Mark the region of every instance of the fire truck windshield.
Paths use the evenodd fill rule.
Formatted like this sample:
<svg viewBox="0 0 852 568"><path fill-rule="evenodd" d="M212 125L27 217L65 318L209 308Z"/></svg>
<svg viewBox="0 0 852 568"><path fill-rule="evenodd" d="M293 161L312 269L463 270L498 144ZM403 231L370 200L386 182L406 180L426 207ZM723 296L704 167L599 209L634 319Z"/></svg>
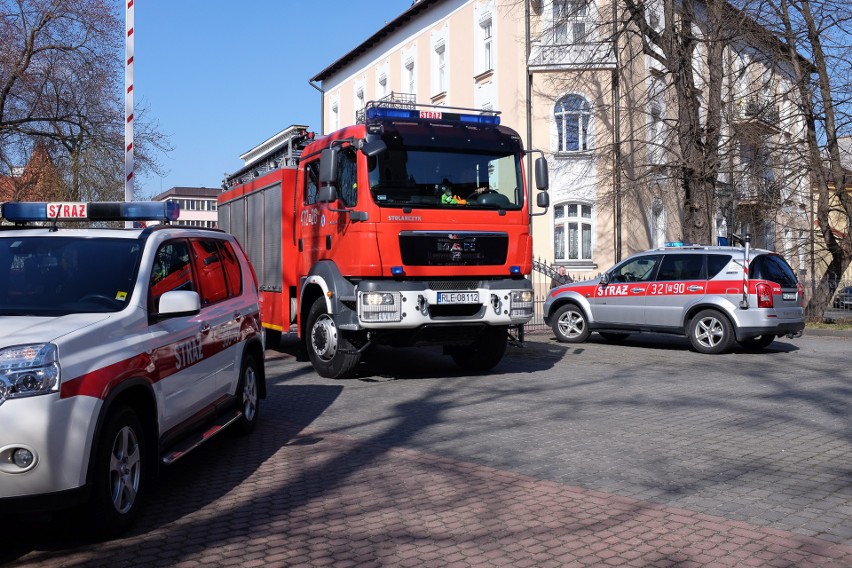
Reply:
<svg viewBox="0 0 852 568"><path fill-rule="evenodd" d="M369 178L372 198L381 207L452 208L501 209L507 210L521 209L524 198L520 143L513 137L495 129L460 127L437 127L409 124L385 132L384 136L388 149L377 156L369 159Z"/></svg>

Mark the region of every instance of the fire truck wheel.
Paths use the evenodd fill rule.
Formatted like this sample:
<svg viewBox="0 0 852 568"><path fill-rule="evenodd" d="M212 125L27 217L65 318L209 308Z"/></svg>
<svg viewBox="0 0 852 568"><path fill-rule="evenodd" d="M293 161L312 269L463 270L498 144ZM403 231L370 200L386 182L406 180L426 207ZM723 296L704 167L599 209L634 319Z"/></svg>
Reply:
<svg viewBox="0 0 852 568"><path fill-rule="evenodd" d="M591 331L588 326L588 322L582 309L573 304L569 303L562 306L554 313L551 326L558 341L568 343L580 343L584 342L589 338Z"/></svg>
<svg viewBox="0 0 852 568"><path fill-rule="evenodd" d="M475 342L467 346L455 347L450 350L450 355L458 366L464 370L482 372L490 370L502 360L506 350L508 338L507 328L499 327L488 327Z"/></svg>
<svg viewBox="0 0 852 568"><path fill-rule="evenodd" d="M689 327L689 338L692 346L699 352L707 354L718 354L727 351L734 339L733 328L727 317L715 310L705 310L698 313L691 321Z"/></svg>
<svg viewBox="0 0 852 568"><path fill-rule="evenodd" d="M319 297L312 306L308 315L305 341L309 358L316 372L322 377L336 379L344 378L350 375L360 360L360 353L353 353L351 344L340 334L332 317L327 311L324 297Z"/></svg>
<svg viewBox="0 0 852 568"><path fill-rule="evenodd" d="M121 406L111 413L107 420L103 434L95 449L97 453L94 464L92 506L90 509L96 530L105 535L114 536L126 530L134 521L138 514L147 486L148 470L145 434L138 416L134 410L126 406Z"/></svg>
<svg viewBox="0 0 852 568"><path fill-rule="evenodd" d="M254 359L251 355L246 354L243 361L240 377L240 381L237 388L237 394L239 402L239 409L243 415L234 424L237 433L243 435L251 433L257 424L260 404L259 387L258 381L259 377L258 367Z"/></svg>

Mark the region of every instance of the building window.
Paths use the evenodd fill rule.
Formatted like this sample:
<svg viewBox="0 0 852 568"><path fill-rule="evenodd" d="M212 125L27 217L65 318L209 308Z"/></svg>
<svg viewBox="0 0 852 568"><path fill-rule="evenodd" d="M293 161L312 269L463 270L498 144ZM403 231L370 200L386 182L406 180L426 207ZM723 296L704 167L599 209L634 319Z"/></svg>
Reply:
<svg viewBox="0 0 852 568"><path fill-rule="evenodd" d="M492 20L489 18L480 24L482 39L482 72L493 69L493 49L492 26Z"/></svg>
<svg viewBox="0 0 852 568"><path fill-rule="evenodd" d="M554 115L557 131L557 152L573 152L589 150L591 146L589 138L591 113L588 101L580 95L566 95L555 104Z"/></svg>
<svg viewBox="0 0 852 568"><path fill-rule="evenodd" d="M436 91L439 93L446 92L446 47L444 43L441 43L435 46L436 84Z"/></svg>
<svg viewBox="0 0 852 568"><path fill-rule="evenodd" d="M553 0L553 41L555 45L585 43L587 39L589 12L588 0Z"/></svg>
<svg viewBox="0 0 852 568"><path fill-rule="evenodd" d="M410 59L405 62L405 73L406 73L408 93L416 95L416 82L415 67L413 59Z"/></svg>
<svg viewBox="0 0 852 568"><path fill-rule="evenodd" d="M387 84L387 75L383 73L378 76L377 85L377 98L381 99L385 97L388 93Z"/></svg>
<svg viewBox="0 0 852 568"><path fill-rule="evenodd" d="M592 258L592 240L593 230L592 205L580 203L566 203L554 207L554 252L556 261L575 261L588 263Z"/></svg>
<svg viewBox="0 0 852 568"><path fill-rule="evenodd" d="M650 94L649 108L648 151L649 162L653 165L659 165L662 163L664 143L664 104L663 99L664 91L662 83L659 79L652 79Z"/></svg>
<svg viewBox="0 0 852 568"><path fill-rule="evenodd" d="M355 94L355 108L356 112L365 108L365 100L364 91L363 87L356 87Z"/></svg>

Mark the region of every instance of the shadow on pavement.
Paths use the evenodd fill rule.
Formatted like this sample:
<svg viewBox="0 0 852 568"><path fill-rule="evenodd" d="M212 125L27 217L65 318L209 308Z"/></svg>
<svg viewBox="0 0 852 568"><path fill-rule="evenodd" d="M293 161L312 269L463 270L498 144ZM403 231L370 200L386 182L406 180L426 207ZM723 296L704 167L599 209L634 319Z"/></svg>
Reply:
<svg viewBox="0 0 852 568"><path fill-rule="evenodd" d="M335 385L282 385L288 374L275 377L268 377L269 400L285 401L285 408L261 404L259 424L251 435L241 436L227 430L163 471L149 488L147 501L136 524L123 538L154 532L210 505L229 493L236 490L273 455L292 442L299 445L311 443L310 437L294 438L332 405L344 387ZM0 519L0 529L3 545L0 549L0 566L36 551L41 551L43 558L61 557L66 553L96 544L100 541L82 521L84 511L71 510L25 518L8 517Z"/></svg>

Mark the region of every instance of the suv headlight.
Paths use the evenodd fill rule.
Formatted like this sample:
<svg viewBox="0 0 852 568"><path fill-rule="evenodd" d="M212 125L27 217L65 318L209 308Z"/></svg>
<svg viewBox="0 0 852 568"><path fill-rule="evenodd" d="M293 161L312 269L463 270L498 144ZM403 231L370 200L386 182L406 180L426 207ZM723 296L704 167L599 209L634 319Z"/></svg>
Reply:
<svg viewBox="0 0 852 568"><path fill-rule="evenodd" d="M60 370L58 359L57 348L53 343L22 345L0 349L0 405L7 399L26 397L57 392L59 388Z"/></svg>

